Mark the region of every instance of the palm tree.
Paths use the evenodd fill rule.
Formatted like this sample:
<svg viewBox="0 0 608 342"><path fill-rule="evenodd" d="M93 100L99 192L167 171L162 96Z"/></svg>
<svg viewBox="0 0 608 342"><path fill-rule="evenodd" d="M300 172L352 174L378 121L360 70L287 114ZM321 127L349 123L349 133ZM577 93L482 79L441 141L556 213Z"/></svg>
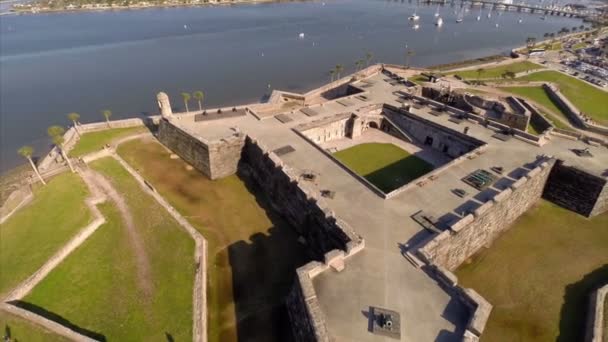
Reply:
<svg viewBox="0 0 608 342"><path fill-rule="evenodd" d="M191 98L191 97L190 93L184 92L182 92L181 95L183 99L185 106L186 111L187 113L189 112L188 103Z"/></svg>
<svg viewBox="0 0 608 342"><path fill-rule="evenodd" d="M109 119L112 115L112 113L111 111L106 109L102 111L102 115L103 115L107 123L108 127L111 127Z"/></svg>
<svg viewBox="0 0 608 342"><path fill-rule="evenodd" d="M526 44L527 48L533 48L536 42L536 38L534 37L528 37L526 40Z"/></svg>
<svg viewBox="0 0 608 342"><path fill-rule="evenodd" d="M411 49L408 49L406 53L406 67L409 68L410 66L410 60L411 56L415 55L415 51Z"/></svg>
<svg viewBox="0 0 608 342"><path fill-rule="evenodd" d="M511 79L511 80L515 78L516 77L516 73L512 71L508 70L505 72L505 76Z"/></svg>
<svg viewBox="0 0 608 342"><path fill-rule="evenodd" d="M366 55L365 59L366 63L366 66L370 66L369 65L373 58L374 57L372 53L371 52L367 52Z"/></svg>
<svg viewBox="0 0 608 342"><path fill-rule="evenodd" d="M32 159L32 156L34 151L33 147L29 146L23 146L18 150L18 154L19 154L27 159L35 173L43 185L46 185L46 183L40 174L35 164Z"/></svg>
<svg viewBox="0 0 608 342"><path fill-rule="evenodd" d="M481 79L481 75L485 70L484 68L480 68L476 70L476 71L478 75L478 80Z"/></svg>
<svg viewBox="0 0 608 342"><path fill-rule="evenodd" d="M73 127L79 137L80 135L80 134L78 130L78 121L80 117L80 116L78 113L74 112L67 114L68 119L73 122Z"/></svg>
<svg viewBox="0 0 608 342"><path fill-rule="evenodd" d="M361 68L364 62L363 60L358 60L355 62L356 70L357 71L359 71Z"/></svg>
<svg viewBox="0 0 608 342"><path fill-rule="evenodd" d="M199 107L199 111L202 111L202 102L204 98L204 93L201 91L195 91L193 94L193 96L198 102Z"/></svg>
<svg viewBox="0 0 608 342"><path fill-rule="evenodd" d="M336 64L335 71L337 76L335 77L338 79L342 78L341 77L341 73L345 70L344 69L343 65L339 64L337 66Z"/></svg>
<svg viewBox="0 0 608 342"><path fill-rule="evenodd" d="M336 73L335 69L333 69L329 71L330 76L331 78L331 82L335 81L334 80L335 74Z"/></svg>
<svg viewBox="0 0 608 342"><path fill-rule="evenodd" d="M47 130L48 135L50 136L53 143L59 150L62 156L67 163L71 171L75 173L75 171L68 157L63 148L64 139L63 135L65 131L63 127L56 125L50 126Z"/></svg>

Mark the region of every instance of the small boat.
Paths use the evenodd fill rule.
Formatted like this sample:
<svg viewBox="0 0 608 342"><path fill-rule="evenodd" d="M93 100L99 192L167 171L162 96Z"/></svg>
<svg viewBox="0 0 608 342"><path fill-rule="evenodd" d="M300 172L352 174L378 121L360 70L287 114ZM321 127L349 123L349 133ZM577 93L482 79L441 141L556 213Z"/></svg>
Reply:
<svg viewBox="0 0 608 342"><path fill-rule="evenodd" d="M463 22L463 18L458 18L457 17L456 22L459 23Z"/></svg>
<svg viewBox="0 0 608 342"><path fill-rule="evenodd" d="M415 30L418 30L420 26L419 24L415 24L412 28Z"/></svg>
<svg viewBox="0 0 608 342"><path fill-rule="evenodd" d="M481 16L477 16L476 19L478 21L482 20L481 19Z"/></svg>
<svg viewBox="0 0 608 342"><path fill-rule="evenodd" d="M523 21L522 17L521 19L520 17L518 20L518 23L522 23Z"/></svg>
<svg viewBox="0 0 608 342"><path fill-rule="evenodd" d="M300 33L299 36L300 40L301 39L305 38L305 34L304 33Z"/></svg>
<svg viewBox="0 0 608 342"><path fill-rule="evenodd" d="M498 22L497 24L496 22L495 27L498 28L499 26Z"/></svg>
<svg viewBox="0 0 608 342"><path fill-rule="evenodd" d="M412 21L416 21L419 20L420 17L415 13L409 17L407 18Z"/></svg>
<svg viewBox="0 0 608 342"><path fill-rule="evenodd" d="M443 19L440 17L439 17L436 22L435 25L439 27L441 27L443 24Z"/></svg>
<svg viewBox="0 0 608 342"><path fill-rule="evenodd" d="M439 13L440 5L438 4L436 11L434 15L435 17L439 17Z"/></svg>
<svg viewBox="0 0 608 342"><path fill-rule="evenodd" d="M540 17L541 20L545 20L546 18L544 15Z"/></svg>

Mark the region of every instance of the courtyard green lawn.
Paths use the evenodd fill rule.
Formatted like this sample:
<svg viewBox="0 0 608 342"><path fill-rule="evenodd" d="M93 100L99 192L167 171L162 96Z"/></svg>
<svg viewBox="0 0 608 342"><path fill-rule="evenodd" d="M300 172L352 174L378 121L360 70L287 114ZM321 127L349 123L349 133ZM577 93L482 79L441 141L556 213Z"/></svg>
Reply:
<svg viewBox="0 0 608 342"><path fill-rule="evenodd" d="M0 333L3 337L7 336L11 338L9 341L37 342L67 342L69 340L59 335L57 335L49 331L42 327L38 326L23 319L0 311Z"/></svg>
<svg viewBox="0 0 608 342"><path fill-rule="evenodd" d="M462 286L475 289L494 306L483 336L483 341L582 341L584 336L585 319L588 306L588 297L592 290L608 280L608 213L588 219L546 201L542 200L515 222L513 227L496 240L490 248L483 250L458 269L456 273Z"/></svg>
<svg viewBox="0 0 608 342"><path fill-rule="evenodd" d="M85 227L92 219L91 214L85 204L85 200L88 195L88 188L76 174L64 173L51 179L46 186L39 186L34 189L34 198L31 203L17 211L12 217L0 226L0 295L4 295L37 270L81 229Z"/></svg>
<svg viewBox="0 0 608 342"><path fill-rule="evenodd" d="M111 341L164 341L168 340L183 341L192 340L192 305L195 268L194 261L194 241L154 199L143 191L133 177L116 160L104 158L93 163L92 168L105 175L124 198L134 221L134 226L142 242L146 263L136 257L136 250L132 244L125 224L114 202L108 201L98 206L108 220L88 239L24 298L25 304L48 315L59 315L59 323L75 325L80 331L97 338L103 337ZM142 267L148 269L147 278L142 277Z"/></svg>
<svg viewBox="0 0 608 342"><path fill-rule="evenodd" d="M562 94L568 98L579 110L593 118L600 124L608 125L608 93L593 86L584 81L575 78L556 71L542 71L515 79L518 81L530 81L551 82L558 85Z"/></svg>
<svg viewBox="0 0 608 342"><path fill-rule="evenodd" d="M171 153L153 139L147 139L127 142L118 147L118 153L150 182L161 195L165 198L201 232L208 241L208 297L209 329L208 336L210 341L256 340L263 341L280 341L291 340L291 332L284 305L284 299L291 287L295 274L295 269L308 261L305 249L297 240L297 236L291 227L273 212L263 194L253 186L235 175L212 181L179 159L170 159Z"/></svg>
<svg viewBox="0 0 608 342"><path fill-rule="evenodd" d="M456 74L465 79L476 79L480 78L483 79L500 78L505 72L510 71L516 73L541 69L545 68L541 65L527 61L522 61L509 64L497 66L497 67L489 67L482 66L483 71L480 75L476 69L467 70L461 71L450 72L449 74Z"/></svg>
<svg viewBox="0 0 608 342"><path fill-rule="evenodd" d="M105 145L110 143L115 140L131 135L140 133L149 132L148 128L144 126L137 126L139 127L117 128L99 131L84 133L71 151L69 151L69 156L74 157L79 157L89 153L95 152L101 150Z"/></svg>
<svg viewBox="0 0 608 342"><path fill-rule="evenodd" d="M387 193L431 171L434 167L422 159L410 154L397 146L389 143L363 143L334 153L334 157L358 174L362 176L381 190Z"/></svg>

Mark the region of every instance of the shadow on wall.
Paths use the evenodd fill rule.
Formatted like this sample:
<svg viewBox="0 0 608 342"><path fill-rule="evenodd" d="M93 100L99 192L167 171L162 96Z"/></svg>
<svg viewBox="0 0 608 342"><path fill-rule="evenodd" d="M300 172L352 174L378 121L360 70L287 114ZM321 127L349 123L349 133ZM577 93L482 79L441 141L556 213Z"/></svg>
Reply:
<svg viewBox="0 0 608 342"><path fill-rule="evenodd" d="M362 176L385 193L388 193L404 185L433 170L433 168L429 163L414 155L409 156L368 174Z"/></svg>
<svg viewBox="0 0 608 342"><path fill-rule="evenodd" d="M19 300L15 300L8 303L15 306L28 311L32 312L49 320L53 321L66 327L82 335L89 337L98 341L106 341L106 337L102 334L92 331L86 329L78 326L71 322L65 318L55 313L49 311L41 307L31 303Z"/></svg>
<svg viewBox="0 0 608 342"><path fill-rule="evenodd" d="M292 331L285 304L285 297L291 289L295 278L296 269L311 260L304 245L298 242L298 235L277 212L272 209L265 195L248 179L241 177L250 192L254 195L259 206L264 209L272 224L266 234L255 234L250 237L250 241L238 241L228 247L229 260L232 271L233 297L234 297L237 323L237 333L239 341L293 341Z"/></svg>
<svg viewBox="0 0 608 342"><path fill-rule="evenodd" d="M608 282L608 263L594 271L588 274L579 281L565 287L564 302L560 314L559 335L556 342L580 341L584 341L587 315L590 294L595 290Z"/></svg>

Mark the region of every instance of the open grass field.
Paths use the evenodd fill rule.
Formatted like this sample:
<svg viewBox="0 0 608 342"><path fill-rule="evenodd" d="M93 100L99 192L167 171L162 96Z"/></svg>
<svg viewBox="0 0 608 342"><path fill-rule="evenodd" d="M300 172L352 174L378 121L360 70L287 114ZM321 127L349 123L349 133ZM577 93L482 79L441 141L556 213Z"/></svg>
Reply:
<svg viewBox="0 0 608 342"><path fill-rule="evenodd" d="M384 143L364 143L334 153L335 157L352 170L366 179L384 192L387 193L429 172L433 169L432 165L417 157L392 144Z"/></svg>
<svg viewBox="0 0 608 342"><path fill-rule="evenodd" d="M8 314L0 311L0 333L2 337L10 337L9 341L38 342L66 342L70 340L50 332L45 329L20 318Z"/></svg>
<svg viewBox="0 0 608 342"><path fill-rule="evenodd" d="M495 67L482 67L483 71L481 74L477 72L477 69L461 71L450 72L449 74L456 74L460 76L465 79L476 79L480 78L483 79L500 78L505 72L510 71L516 73L524 72L533 70L544 69L544 67L538 64L527 61L523 61Z"/></svg>
<svg viewBox="0 0 608 342"><path fill-rule="evenodd" d="M549 118L557 128L565 129L569 129L569 127L557 118L553 118L554 115L560 115L564 119L568 121L569 120L566 114L562 112L560 108L551 100L544 89L542 87L533 86L529 87L505 87L499 88L500 90L514 94L523 98L531 100L543 106L555 114L542 113Z"/></svg>
<svg viewBox="0 0 608 342"><path fill-rule="evenodd" d="M34 198L31 203L19 210L8 220L0 226L0 294L4 295L37 270L81 229L85 227L92 219L89 211L84 202L89 193L87 187L77 175L70 173L65 173L51 179L46 186L39 186L34 189Z"/></svg>
<svg viewBox="0 0 608 342"><path fill-rule="evenodd" d="M608 212L590 220L546 201L542 200L518 219L510 230L504 233L492 246L473 257L470 263L462 265L456 272L461 285L475 289L494 306L483 337L483 341L584 341L585 316L588 308L588 296L595 287L608 281Z"/></svg>
<svg viewBox="0 0 608 342"><path fill-rule="evenodd" d="M84 133L74 147L69 153L69 156L74 157L79 157L89 153L98 151L103 148L103 146L115 140L134 134L143 133L149 131L148 127L142 126L137 127L119 128L110 129L99 131Z"/></svg>
<svg viewBox="0 0 608 342"><path fill-rule="evenodd" d="M137 252L127 229L126 224L115 202L107 201L99 206L107 221L87 240L23 299L24 306L95 338L119 341L184 341L192 339L192 298L195 267L194 262L194 241L152 197L144 193L134 178L113 159L105 158L91 164L93 168L106 176L124 199L134 221L134 227L143 246L145 263L135 256ZM147 267L147 277L142 279L142 267Z"/></svg>
<svg viewBox="0 0 608 342"><path fill-rule="evenodd" d="M604 124L608 124L608 108L605 103L608 103L608 92L603 91L583 81L556 71L542 71L521 77L516 79L518 81L538 81L551 82L555 83L559 86L560 90L579 110L593 118L598 122Z"/></svg>
<svg viewBox="0 0 608 342"><path fill-rule="evenodd" d="M290 289L295 275L295 268L304 264L308 259L303 247L297 242L297 236L287 224L270 209L266 198L253 187L235 175L212 181L179 159L171 159L168 151L156 141L151 139L127 142L118 148L118 153L139 172L181 213L208 239L209 274L208 279L209 341L255 340L264 341L283 341L291 339L290 325L283 303L284 297Z"/></svg>

